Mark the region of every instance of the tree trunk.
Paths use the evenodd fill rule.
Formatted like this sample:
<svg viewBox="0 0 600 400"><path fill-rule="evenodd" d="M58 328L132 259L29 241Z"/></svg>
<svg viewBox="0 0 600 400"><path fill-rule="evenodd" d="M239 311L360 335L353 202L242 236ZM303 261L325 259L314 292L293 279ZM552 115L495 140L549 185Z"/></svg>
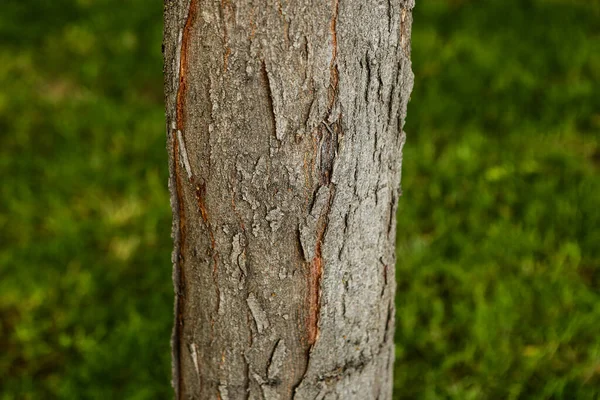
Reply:
<svg viewBox="0 0 600 400"><path fill-rule="evenodd" d="M392 386L394 309L395 219L404 136L402 130L413 79L410 64L410 33L414 0L275 0L165 0L165 84L174 238L175 326L173 334L173 381L177 399L391 399Z"/></svg>

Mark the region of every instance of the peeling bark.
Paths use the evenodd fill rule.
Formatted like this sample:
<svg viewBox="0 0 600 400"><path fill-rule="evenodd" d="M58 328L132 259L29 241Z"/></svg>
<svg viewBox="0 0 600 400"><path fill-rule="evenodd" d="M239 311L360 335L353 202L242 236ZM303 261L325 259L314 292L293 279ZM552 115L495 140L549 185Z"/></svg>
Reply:
<svg viewBox="0 0 600 400"><path fill-rule="evenodd" d="M164 60L171 201L173 212L175 316L173 335L173 383L177 399L390 399L393 361L395 219L404 137L402 129L413 80L410 64L410 33L414 0L249 1L165 0Z"/></svg>

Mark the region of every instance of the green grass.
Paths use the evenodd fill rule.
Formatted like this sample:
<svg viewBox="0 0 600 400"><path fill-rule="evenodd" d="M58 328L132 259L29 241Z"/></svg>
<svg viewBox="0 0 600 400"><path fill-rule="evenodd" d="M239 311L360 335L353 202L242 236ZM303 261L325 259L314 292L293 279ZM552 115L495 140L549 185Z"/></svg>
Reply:
<svg viewBox="0 0 600 400"><path fill-rule="evenodd" d="M600 2L589 0L417 0L413 37L413 63L417 81L409 108L398 231L398 280L395 391L397 399L599 399L600 393ZM170 214L167 187L161 59L162 1L56 0L46 2L5 0L0 17L0 399L154 399L171 398L169 346L172 313Z"/></svg>

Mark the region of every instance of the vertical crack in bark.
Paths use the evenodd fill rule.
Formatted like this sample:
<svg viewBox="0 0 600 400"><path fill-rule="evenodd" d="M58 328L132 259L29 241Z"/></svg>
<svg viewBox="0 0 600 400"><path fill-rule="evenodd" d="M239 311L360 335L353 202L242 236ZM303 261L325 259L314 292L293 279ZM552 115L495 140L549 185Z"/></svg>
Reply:
<svg viewBox="0 0 600 400"><path fill-rule="evenodd" d="M308 346L304 371L300 379L292 388L293 394L306 378L313 348L319 336L319 323L321 304L321 282L324 264L322 253L322 248L329 221L329 216L335 192L334 184L325 185L320 185L313 195L314 201L311 211L304 224L299 231L300 250L304 256L308 270L307 284L308 288L308 313L306 322L307 330L307 342Z"/></svg>
<svg viewBox="0 0 600 400"><path fill-rule="evenodd" d="M177 251L176 263L177 279L176 321L173 334L174 382L176 398L181 398L182 386L183 381L181 372L182 366L181 352L183 329L184 324L183 313L186 278L183 268L186 239L186 221L183 200L183 186L181 173L179 140L184 146L183 135L185 116L185 103L187 78L186 74L187 66L187 56L189 49L189 39L191 28L195 21L197 9L197 0L191 0L185 24L181 33L181 47L179 57L179 71L176 99L175 122L176 128L172 133L173 170L175 183L175 193L178 210L178 220L179 231L176 245Z"/></svg>
<svg viewBox="0 0 600 400"><path fill-rule="evenodd" d="M177 283L176 320L173 337L173 352L175 372L174 382L176 395L176 398L180 398L180 389L182 385L181 364L181 338L183 331L183 314L185 287L185 276L183 268L183 260L186 241L185 232L186 234L186 226L185 213L183 201L183 189L182 187L180 165L178 161L179 157L179 147L177 137L174 133L172 136L173 155L174 159L173 161L178 212L179 219L178 224L179 228L177 245L178 253L176 258L178 279Z"/></svg>
<svg viewBox="0 0 600 400"><path fill-rule="evenodd" d="M331 183L326 205L319 218L317 232L315 251L314 256L310 263L309 282L309 307L308 330L308 344L312 347L318 338L319 334L319 321L321 304L320 300L321 294L321 280L323 271L324 263L322 256L322 247L329 222L329 215L332 203L335 193L335 189Z"/></svg>
<svg viewBox="0 0 600 400"><path fill-rule="evenodd" d="M190 0L190 4L187 17L181 36L181 46L179 70L179 82L177 90L176 107L176 119L177 129L184 132L185 112L185 108L187 88L187 74L188 57L190 42L190 32L196 20L197 12L197 0Z"/></svg>
<svg viewBox="0 0 600 400"><path fill-rule="evenodd" d="M384 262L382 257L380 257L379 261L381 262L380 263L383 268L383 283L381 292L380 296L382 297L385 295L386 289L388 285L388 269L389 269L388 265Z"/></svg>
<svg viewBox="0 0 600 400"><path fill-rule="evenodd" d="M320 181L322 185L329 185L333 170L333 164L337 154L339 142L339 138L343 136L341 125L341 115L334 116L334 108L337 100L339 77L339 72L337 64L337 23L339 8L339 0L333 0L332 9L332 17L330 21L330 29L332 44L332 52L330 64L330 81L328 89L328 106L327 115L317 130L320 154L318 153Z"/></svg>
<svg viewBox="0 0 600 400"><path fill-rule="evenodd" d="M190 50L191 36L192 29L196 22L198 11L198 0L190 0L190 4L186 21L181 34L181 49L179 57L179 82L177 90L176 109L176 117L177 137L180 137L182 149L184 149L185 144L185 113L187 90L187 78L188 58ZM201 216L208 230L209 236L211 243L213 266L213 279L215 286L217 307L217 313L220 306L220 291L218 285L218 263L219 255L216 249L216 244L213 230L209 220L205 202L206 184L202 181L201 184L191 171L187 171L190 176L190 182L194 184L196 199ZM180 155L179 147L176 155L174 151L174 155L176 166L175 171L178 182L177 184L178 192L182 191L178 162ZM179 265L180 276L184 273L182 266ZM214 326L214 318L211 321L211 330ZM179 201L182 202L182 197L178 194ZM180 254L184 253L180 249Z"/></svg>
<svg viewBox="0 0 600 400"><path fill-rule="evenodd" d="M366 82L364 96L365 104L368 105L369 103L369 96L371 77L371 70L370 59L368 49L365 54L364 61L366 73Z"/></svg>
<svg viewBox="0 0 600 400"><path fill-rule="evenodd" d="M391 233L393 228L397 209L396 208L397 201L397 197L393 192L392 194L390 204L390 208L388 222L387 227L388 225L387 232L387 238L389 239Z"/></svg>
<svg viewBox="0 0 600 400"><path fill-rule="evenodd" d="M261 72L264 84L266 88L267 95L267 99L269 110L270 115L273 126L273 134L276 139L277 137L277 130L276 111L274 107L274 101L273 96L270 79L267 70L265 61L263 60L261 63Z"/></svg>
<svg viewBox="0 0 600 400"><path fill-rule="evenodd" d="M197 203L202 219L205 224L208 224L208 214L206 208L205 202L206 188L206 184L203 182L195 184L195 191Z"/></svg>
<svg viewBox="0 0 600 400"><path fill-rule="evenodd" d="M312 350L319 336L319 321L321 305L321 282L324 265L322 254L322 246L329 223L329 215L335 193L335 185L331 182L334 164L337 155L339 143L338 138L343 135L341 127L341 115L333 116L338 93L339 73L337 62L337 23L339 8L339 0L332 0L332 16L330 22L330 29L332 44L332 54L330 64L330 82L328 90L328 109L325 118L317 128L317 137L315 138L318 143L316 157L318 161L318 173L320 184L314 192L315 199L320 187L325 186L329 187L329 195L325 209L320 214L317 227L315 253L309 265L308 287L309 303L307 330L307 339L309 347L303 376L294 388L294 397L298 388L305 378L308 372Z"/></svg>
<svg viewBox="0 0 600 400"><path fill-rule="evenodd" d="M390 33L391 33L393 17L393 9L392 5L391 0L387 0L387 2L388 8L387 6L388 14L387 12L388 20L388 29Z"/></svg>
<svg viewBox="0 0 600 400"><path fill-rule="evenodd" d="M320 218L315 251L315 255L311 263L311 270L309 276L309 293L310 297L308 342L312 347L318 338L318 329L320 310L321 280L323 268L322 247L329 220L328 216L331 209L331 204L335 191L331 182L334 161L337 155L338 145L338 132L341 132L339 116L330 128L324 120L320 128L320 138L319 171L321 184L330 186L329 196L326 208ZM333 0L330 27L332 42L332 55L330 66L329 107L328 113L330 118L337 98L339 75L337 64L337 23L339 8L339 0Z"/></svg>

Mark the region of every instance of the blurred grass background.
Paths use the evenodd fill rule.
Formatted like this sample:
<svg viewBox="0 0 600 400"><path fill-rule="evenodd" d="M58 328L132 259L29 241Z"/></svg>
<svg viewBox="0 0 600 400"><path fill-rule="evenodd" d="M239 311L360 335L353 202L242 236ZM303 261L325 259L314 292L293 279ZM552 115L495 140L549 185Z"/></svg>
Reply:
<svg viewBox="0 0 600 400"><path fill-rule="evenodd" d="M600 399L600 0L417 0L413 36L413 63L417 81L409 108L398 229L398 280L395 390L396 399ZM172 321L171 248L162 86L162 2L137 0L2 0L0 12L0 399L171 399L169 339Z"/></svg>

